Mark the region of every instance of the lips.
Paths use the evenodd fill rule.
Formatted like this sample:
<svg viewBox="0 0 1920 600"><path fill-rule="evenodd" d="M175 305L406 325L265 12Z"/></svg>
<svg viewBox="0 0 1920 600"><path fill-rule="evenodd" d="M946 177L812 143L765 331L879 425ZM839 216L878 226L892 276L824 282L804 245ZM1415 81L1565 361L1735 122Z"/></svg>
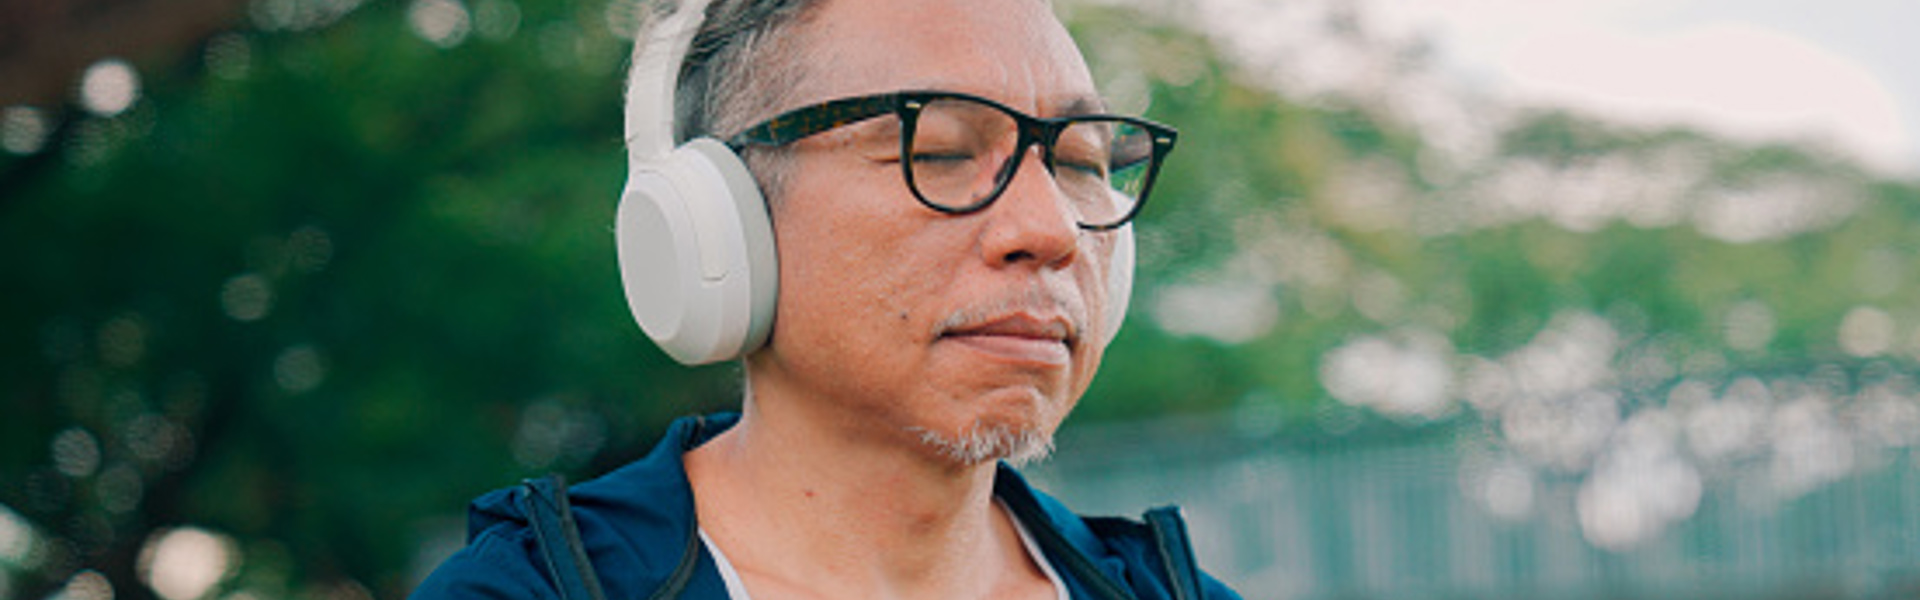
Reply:
<svg viewBox="0 0 1920 600"><path fill-rule="evenodd" d="M1016 312L960 323L941 331L940 339L957 342L971 349L1006 361L1047 365L1064 365L1071 361L1071 350L1077 343L1077 333L1070 321L1062 317L1047 317L1021 312Z"/></svg>

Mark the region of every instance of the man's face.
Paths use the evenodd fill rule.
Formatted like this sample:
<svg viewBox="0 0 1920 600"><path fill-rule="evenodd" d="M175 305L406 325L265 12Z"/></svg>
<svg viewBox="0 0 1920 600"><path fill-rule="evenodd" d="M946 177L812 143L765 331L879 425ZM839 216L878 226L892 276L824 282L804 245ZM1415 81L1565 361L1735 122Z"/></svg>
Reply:
<svg viewBox="0 0 1920 600"><path fill-rule="evenodd" d="M928 433L955 440L986 429L1049 435L1088 386L1102 354L1109 263L1116 234L1081 230L1034 148L1002 196L984 212L944 215L918 204L903 179L899 161L898 119L884 117L821 133L790 146L794 169L772 214L780 259L781 287L771 345L751 361L758 387L766 376L808 398L823 399L852 430L916 440ZM1082 57L1046 3L1035 0L831 0L799 32L809 75L782 110L842 97L914 89L936 89L980 95L1040 117L1097 108L1098 98Z"/></svg>

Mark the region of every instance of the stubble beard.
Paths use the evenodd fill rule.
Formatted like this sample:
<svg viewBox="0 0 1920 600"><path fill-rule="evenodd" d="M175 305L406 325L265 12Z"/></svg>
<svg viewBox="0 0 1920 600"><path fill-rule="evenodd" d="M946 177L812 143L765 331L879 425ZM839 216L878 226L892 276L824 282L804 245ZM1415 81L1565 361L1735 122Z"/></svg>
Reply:
<svg viewBox="0 0 1920 600"><path fill-rule="evenodd" d="M1054 444L1052 432L1032 427L1017 428L1002 424L987 425L976 421L973 426L955 436L950 436L925 428L913 428L920 436L922 442L936 451L939 455L960 465L971 466L1002 459L1015 467L1021 467L1047 458L1053 452Z"/></svg>

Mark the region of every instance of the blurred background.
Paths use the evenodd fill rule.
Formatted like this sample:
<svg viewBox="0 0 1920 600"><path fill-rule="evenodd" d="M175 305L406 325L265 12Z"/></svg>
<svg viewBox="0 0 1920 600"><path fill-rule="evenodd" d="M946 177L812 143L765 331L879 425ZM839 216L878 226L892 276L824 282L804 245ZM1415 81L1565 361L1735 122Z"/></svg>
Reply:
<svg viewBox="0 0 1920 600"><path fill-rule="evenodd" d="M1253 598L1909 598L1920 591L1920 95L1910 31L1920 7L1888 1L1581 0L1548 5L1517 0L1062 0L1061 7L1115 105L1181 127L1182 144L1138 226L1142 254L1131 318L1038 480L1084 512L1136 514L1152 503L1184 504L1206 566ZM613 261L611 215L623 175L618 88L634 12L631 0L202 0L12 0L0 6L0 474L0 598L399 598L462 541L466 500L549 470L586 478L643 454L671 418L736 405L737 368L678 368L644 338L626 314Z"/></svg>

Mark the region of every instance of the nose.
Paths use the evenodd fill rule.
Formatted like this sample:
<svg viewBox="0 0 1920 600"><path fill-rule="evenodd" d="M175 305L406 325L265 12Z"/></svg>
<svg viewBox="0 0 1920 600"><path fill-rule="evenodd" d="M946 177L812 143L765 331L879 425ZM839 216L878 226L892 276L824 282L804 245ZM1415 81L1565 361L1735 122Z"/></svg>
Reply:
<svg viewBox="0 0 1920 600"><path fill-rule="evenodd" d="M1036 145L1028 148L1020 166L1002 194L984 214L988 219L987 229L983 234L982 249L989 264L997 267L1018 265L1030 262L1037 267L1064 268L1078 257L1080 229L1066 197L1045 165L1041 147Z"/></svg>

